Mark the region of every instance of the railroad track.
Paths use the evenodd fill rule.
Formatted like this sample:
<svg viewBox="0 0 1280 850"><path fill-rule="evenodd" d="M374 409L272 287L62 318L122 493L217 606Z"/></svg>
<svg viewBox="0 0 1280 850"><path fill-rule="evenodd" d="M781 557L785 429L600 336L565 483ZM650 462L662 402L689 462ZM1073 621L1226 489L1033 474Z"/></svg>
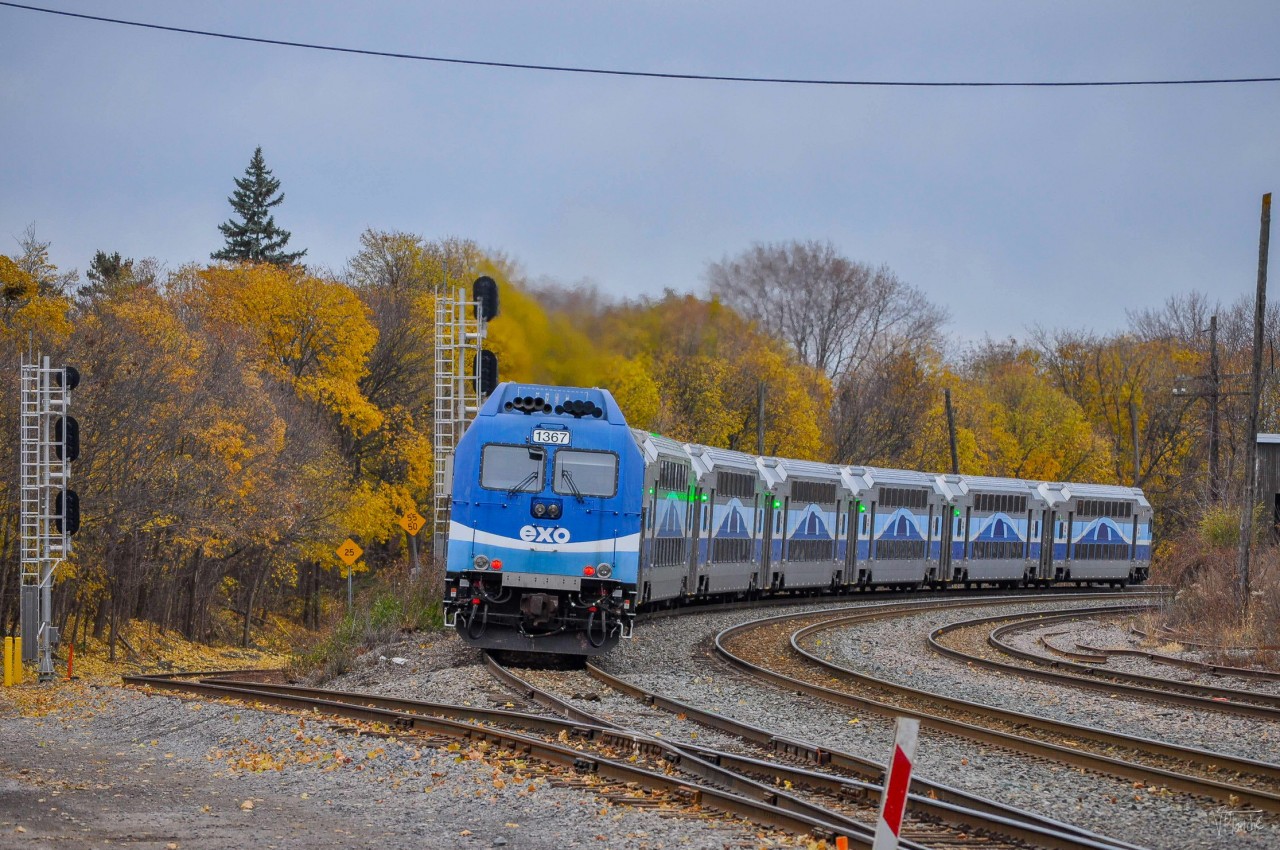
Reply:
<svg viewBox="0 0 1280 850"><path fill-rule="evenodd" d="M284 685L261 680L261 671L211 671L203 673L125 676L126 684L162 691L186 693L212 699L235 699L251 703L382 724L397 733L423 734L428 745L466 741L494 745L497 751L527 756L564 769L547 781L561 785L584 785L610 801L644 807L666 804L681 806L677 816L700 817L710 809L792 833L830 841L843 834L855 845L869 846L871 831L864 821L878 803L881 768L870 761L771 735L773 751L829 769L843 767L855 777L831 775L689 744L678 746L647 736L579 719L561 720L531 713L452 705ZM947 787L915 782L912 787L918 794L911 807L930 812L911 825L911 841L902 845L916 850L926 846L1039 847L1139 849L1072 826L1010 810ZM785 791L788 781L794 789L817 789L832 802L817 804ZM761 606L758 601L714 606L714 610ZM780 604L813 604L813 598L795 597ZM973 603L955 593L947 595L955 606ZM652 618L683 612L679 609L648 614ZM968 834L955 828L973 822ZM759 729L745 736L769 734Z"/></svg>
<svg viewBox="0 0 1280 850"><path fill-rule="evenodd" d="M935 729L996 746L1122 778L1140 781L1153 791L1164 788L1266 812L1280 812L1280 766L1083 727L931 693L843 668L806 649L804 644L819 633L887 617L931 609L927 602L919 606L852 609L801 616L770 617L724 630L715 638L716 652L736 666L777 685L845 706L890 716L910 716ZM965 604L1007 604L1008 597L985 603L971 600ZM794 675L777 672L786 666ZM1047 595L1039 601L1060 601ZM957 606L938 604L933 609Z"/></svg>
<svg viewBox="0 0 1280 850"><path fill-rule="evenodd" d="M710 748L689 742L666 741L679 749L764 784L776 793L781 788L795 789L796 793L786 795L800 799L799 790L816 799L816 812L837 811L859 824L869 833L873 830L883 783L883 769L879 764L860 757L789 738L649 692L589 664L586 672L607 686L647 706L661 709L740 739L750 745L745 752ZM917 845L954 847L975 846L985 847L1128 848L1136 847L1068 824L1007 807L915 776L902 835ZM603 726L616 724L528 681L487 655L486 664L492 673L519 696L572 719ZM819 771L796 763L823 767Z"/></svg>
<svg viewBox="0 0 1280 850"><path fill-rule="evenodd" d="M1006 638L1020 631L1092 617L1143 610L1138 606L1108 606L1104 608L1082 609L1059 613L1039 613L991 616L955 622L933 630L926 639L931 650L956 660L1014 675L1048 681L1062 685L1087 688L1190 707L1202 711L1224 712L1280 722L1280 695L1263 692L1197 684L1161 677L1100 668L1097 653L1072 653L1074 658L1051 658L1012 646ZM955 639L958 633L981 629L1001 623L986 636L986 644L1007 656L1035 665L1035 667L998 660L963 649Z"/></svg>
<svg viewBox="0 0 1280 850"><path fill-rule="evenodd" d="M1183 668L1206 674L1250 678L1267 681L1280 681L1280 672L1254 668L1247 668L1223 664L1206 662L1138 649L1120 648L1103 648L1077 644L1078 648L1097 658L1104 660L1111 656L1142 658L1154 663ZM1140 632L1135 631L1139 636L1147 637Z"/></svg>
<svg viewBox="0 0 1280 850"><path fill-rule="evenodd" d="M507 751L568 769L572 775L558 784L587 785L615 802L649 806L663 802L708 808L766 826L829 841L845 835L854 845L871 846L871 835L861 823L806 805L794 805L792 797L649 736L539 714L392 698L375 694L335 691L234 678L244 671L228 671L187 678L174 674L125 676L125 684L216 699L230 698L256 704L383 724L400 732L420 732L440 741L486 742ZM636 795L636 788L663 796ZM924 845L903 845L911 850L924 850Z"/></svg>

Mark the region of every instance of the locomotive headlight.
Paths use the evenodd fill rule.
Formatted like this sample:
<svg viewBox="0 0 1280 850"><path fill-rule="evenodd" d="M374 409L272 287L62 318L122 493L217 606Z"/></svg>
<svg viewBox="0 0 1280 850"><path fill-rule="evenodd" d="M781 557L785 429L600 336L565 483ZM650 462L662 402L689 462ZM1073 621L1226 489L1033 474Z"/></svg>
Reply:
<svg viewBox="0 0 1280 850"><path fill-rule="evenodd" d="M481 553L473 557L473 564L476 569L487 569L489 565L489 558Z"/></svg>
<svg viewBox="0 0 1280 850"><path fill-rule="evenodd" d="M547 506L543 503L539 502L534 504L532 510L535 517L542 518L547 512Z"/></svg>
<svg viewBox="0 0 1280 850"><path fill-rule="evenodd" d="M558 519L561 515L561 505L553 503L547 507L547 514L550 519Z"/></svg>
<svg viewBox="0 0 1280 850"><path fill-rule="evenodd" d="M612 569L609 563L603 562L597 566L596 573L600 578L609 578L612 574Z"/></svg>

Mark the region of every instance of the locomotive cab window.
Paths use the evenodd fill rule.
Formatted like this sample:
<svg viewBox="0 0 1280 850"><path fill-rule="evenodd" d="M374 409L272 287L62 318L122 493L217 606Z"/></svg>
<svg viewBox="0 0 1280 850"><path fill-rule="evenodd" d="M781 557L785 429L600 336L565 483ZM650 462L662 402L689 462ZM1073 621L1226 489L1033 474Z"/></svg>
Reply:
<svg viewBox="0 0 1280 850"><path fill-rule="evenodd" d="M561 449L556 452L553 488L556 493L574 496L612 497L617 493L618 458L616 454L608 452Z"/></svg>
<svg viewBox="0 0 1280 850"><path fill-rule="evenodd" d="M487 489L515 492L540 492L544 486L546 449L524 445L489 444L483 448L480 476L481 486Z"/></svg>

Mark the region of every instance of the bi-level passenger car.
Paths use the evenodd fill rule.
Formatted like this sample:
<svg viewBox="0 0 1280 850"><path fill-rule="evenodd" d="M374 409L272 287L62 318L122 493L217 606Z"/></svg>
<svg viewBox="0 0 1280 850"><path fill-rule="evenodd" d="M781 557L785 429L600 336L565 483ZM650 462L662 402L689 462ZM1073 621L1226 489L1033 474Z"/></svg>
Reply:
<svg viewBox="0 0 1280 850"><path fill-rule="evenodd" d="M599 654L630 634L637 610L713 599L975 585L1041 587L1060 582L1120 585L1146 580L1151 553L1151 507L1140 490L1124 487L936 474L765 457L684 442L629 428L613 397L605 390L500 384L455 449L445 603L448 620L468 642L483 647L581 655Z"/></svg>

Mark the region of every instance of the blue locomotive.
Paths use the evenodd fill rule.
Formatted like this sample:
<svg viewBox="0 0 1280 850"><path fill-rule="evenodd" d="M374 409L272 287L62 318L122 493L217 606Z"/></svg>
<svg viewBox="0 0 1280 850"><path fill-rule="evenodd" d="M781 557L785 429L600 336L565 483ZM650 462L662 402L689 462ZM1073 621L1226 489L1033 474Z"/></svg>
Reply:
<svg viewBox="0 0 1280 850"><path fill-rule="evenodd" d="M608 391L508 384L498 385L458 444L453 457L453 486L446 574L446 613L468 643L491 648L585 655L600 653L630 633L635 612L642 516L643 458L619 408Z"/></svg>
<svg viewBox="0 0 1280 850"><path fill-rule="evenodd" d="M974 585L1041 587L1063 582L1119 586L1147 579L1151 552L1152 509L1139 488L924 473L773 458L685 443L630 428L607 390L499 384L459 443L453 458L453 493L445 594L446 619L468 643L481 647L574 655L597 655L631 634L636 611L713 599Z"/></svg>

